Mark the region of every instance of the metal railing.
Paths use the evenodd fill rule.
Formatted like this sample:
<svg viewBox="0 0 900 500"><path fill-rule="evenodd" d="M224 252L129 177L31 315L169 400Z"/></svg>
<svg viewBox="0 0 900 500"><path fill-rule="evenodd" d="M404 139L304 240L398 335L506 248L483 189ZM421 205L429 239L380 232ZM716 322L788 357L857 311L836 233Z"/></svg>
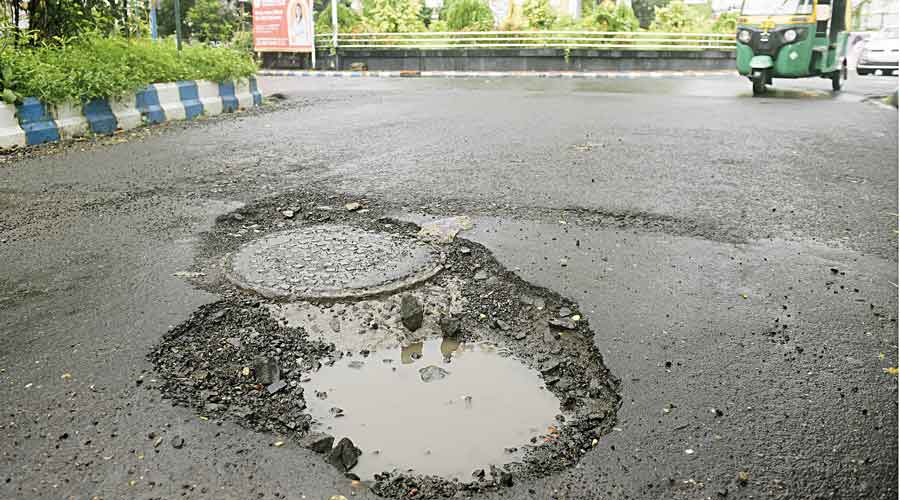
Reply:
<svg viewBox="0 0 900 500"><path fill-rule="evenodd" d="M337 49L431 49L484 48L534 48L579 49L642 50L704 50L708 49L735 50L735 34L631 32L567 31L490 31L486 32L426 32L404 33L339 33L337 37ZM334 46L333 33L316 34L316 47L328 49Z"/></svg>

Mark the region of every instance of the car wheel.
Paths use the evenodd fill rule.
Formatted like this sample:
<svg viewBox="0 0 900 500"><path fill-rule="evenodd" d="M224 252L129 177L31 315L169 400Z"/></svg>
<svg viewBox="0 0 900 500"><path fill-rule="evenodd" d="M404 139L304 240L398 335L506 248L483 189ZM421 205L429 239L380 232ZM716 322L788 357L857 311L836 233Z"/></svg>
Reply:
<svg viewBox="0 0 900 500"><path fill-rule="evenodd" d="M866 70L861 69L857 68L856 71L859 76L865 76L869 74L870 73Z"/></svg>

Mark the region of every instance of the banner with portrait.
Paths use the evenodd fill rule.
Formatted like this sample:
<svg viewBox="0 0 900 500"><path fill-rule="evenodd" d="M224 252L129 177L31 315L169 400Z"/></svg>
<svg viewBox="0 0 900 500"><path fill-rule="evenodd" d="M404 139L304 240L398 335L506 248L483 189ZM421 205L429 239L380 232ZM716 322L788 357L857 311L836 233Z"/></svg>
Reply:
<svg viewBox="0 0 900 500"><path fill-rule="evenodd" d="M253 28L254 50L258 52L312 52L314 47L313 0L253 0Z"/></svg>

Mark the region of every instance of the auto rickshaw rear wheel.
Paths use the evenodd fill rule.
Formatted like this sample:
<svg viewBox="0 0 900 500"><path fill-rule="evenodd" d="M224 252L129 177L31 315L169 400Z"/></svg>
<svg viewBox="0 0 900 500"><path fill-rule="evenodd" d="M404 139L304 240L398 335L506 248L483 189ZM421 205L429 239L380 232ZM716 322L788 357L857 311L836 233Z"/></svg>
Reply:
<svg viewBox="0 0 900 500"><path fill-rule="evenodd" d="M766 86L767 78L765 72L760 72L751 78L753 89L753 96L759 96L764 95L766 91Z"/></svg>

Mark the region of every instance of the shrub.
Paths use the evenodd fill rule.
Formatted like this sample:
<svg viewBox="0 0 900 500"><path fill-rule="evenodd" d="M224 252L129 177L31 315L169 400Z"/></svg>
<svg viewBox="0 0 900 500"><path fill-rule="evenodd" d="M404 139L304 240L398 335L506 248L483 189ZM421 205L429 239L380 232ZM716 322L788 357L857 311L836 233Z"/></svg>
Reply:
<svg viewBox="0 0 900 500"><path fill-rule="evenodd" d="M527 29L528 21L524 15L520 6L514 2L510 1L507 15L499 25L499 29L503 31L517 31Z"/></svg>
<svg viewBox="0 0 900 500"><path fill-rule="evenodd" d="M228 48L215 48L204 45L186 45L179 55L173 40L152 41L145 39L131 39L101 36L95 32L81 36L70 43L59 45L45 44L32 49L20 49L8 54L2 54L5 66L11 71L15 86L14 91L25 96L34 96L45 102L56 103L68 100L83 101L100 97L115 97L138 90L148 84L181 80L202 79L220 81L247 77L255 73L256 65L245 52Z"/></svg>
<svg viewBox="0 0 900 500"><path fill-rule="evenodd" d="M419 16L420 8L420 0L365 0L363 11L363 21L368 31L385 32L415 32L424 31L425 27Z"/></svg>
<svg viewBox="0 0 900 500"><path fill-rule="evenodd" d="M593 27L600 31L625 32L637 31L639 28L639 21L631 8L623 4L617 5L613 1L606 0L595 8L588 19Z"/></svg>
<svg viewBox="0 0 900 500"><path fill-rule="evenodd" d="M719 15L712 26L712 31L715 33L736 33L737 29L737 20L739 16L739 11L728 11L730 12L725 12Z"/></svg>
<svg viewBox="0 0 900 500"><path fill-rule="evenodd" d="M679 33L695 31L699 26L700 20L696 15L685 3L680 0L674 0L664 7L655 7L655 19L649 28L653 31Z"/></svg>
<svg viewBox="0 0 900 500"><path fill-rule="evenodd" d="M445 6L441 13L441 18L446 21L447 26L450 31L491 31L494 27L494 18L493 13L488 4L485 0L450 0Z"/></svg>
<svg viewBox="0 0 900 500"><path fill-rule="evenodd" d="M337 4L338 32L352 32L358 28L361 21L361 17L349 7L342 2ZM328 6L317 14L315 20L315 32L318 34L333 33L330 3Z"/></svg>
<svg viewBox="0 0 900 500"><path fill-rule="evenodd" d="M549 29L553 24L557 16L554 10L550 4L549 0L525 0L522 5L523 13L528 22L528 26L533 29Z"/></svg>

